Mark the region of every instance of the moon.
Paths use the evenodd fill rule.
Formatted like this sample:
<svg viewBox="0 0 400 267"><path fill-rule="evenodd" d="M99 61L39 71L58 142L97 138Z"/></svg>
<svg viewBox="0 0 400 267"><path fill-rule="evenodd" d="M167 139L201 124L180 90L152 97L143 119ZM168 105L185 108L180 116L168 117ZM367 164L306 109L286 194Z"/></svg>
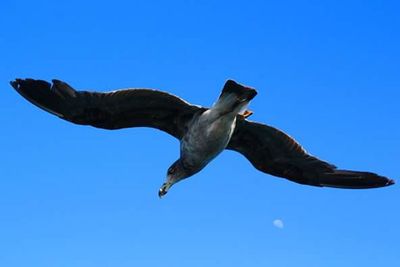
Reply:
<svg viewBox="0 0 400 267"><path fill-rule="evenodd" d="M282 220L280 219L276 219L273 221L273 225L277 228L282 229L284 228L284 224Z"/></svg>

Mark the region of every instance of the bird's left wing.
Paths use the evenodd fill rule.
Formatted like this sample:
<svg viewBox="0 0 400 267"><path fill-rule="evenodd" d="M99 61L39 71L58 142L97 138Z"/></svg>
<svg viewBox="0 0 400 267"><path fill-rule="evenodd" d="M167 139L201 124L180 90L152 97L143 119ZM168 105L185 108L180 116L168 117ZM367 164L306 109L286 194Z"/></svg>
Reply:
<svg viewBox="0 0 400 267"><path fill-rule="evenodd" d="M254 167L263 172L276 176L288 179L297 183L316 186L323 186L355 189L381 187L393 184L394 181L382 176L373 173L356 171L340 170L333 165L319 159L307 153L295 140L278 129L262 124L248 121L238 116L236 128L226 149L234 150L242 154L251 162Z"/></svg>
<svg viewBox="0 0 400 267"><path fill-rule="evenodd" d="M167 93L155 90L147 89L126 89L103 93L99 92L77 91L66 83L58 80L53 80L52 84L42 80L26 79L17 79L10 83L22 96L35 105L63 119L77 124L88 125L100 128L109 129L117 129L131 127L150 127L159 129L168 133L179 139L181 139L189 121L198 112L204 110L204 108L192 105L177 97Z"/></svg>

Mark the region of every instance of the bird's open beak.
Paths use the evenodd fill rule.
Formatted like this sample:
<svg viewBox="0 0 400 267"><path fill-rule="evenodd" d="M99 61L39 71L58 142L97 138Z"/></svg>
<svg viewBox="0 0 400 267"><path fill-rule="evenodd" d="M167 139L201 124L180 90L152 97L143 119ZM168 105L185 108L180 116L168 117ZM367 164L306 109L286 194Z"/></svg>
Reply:
<svg viewBox="0 0 400 267"><path fill-rule="evenodd" d="M165 195L166 195L169 189L172 185L172 183L166 182L161 186L160 190L159 188L158 196L161 198Z"/></svg>

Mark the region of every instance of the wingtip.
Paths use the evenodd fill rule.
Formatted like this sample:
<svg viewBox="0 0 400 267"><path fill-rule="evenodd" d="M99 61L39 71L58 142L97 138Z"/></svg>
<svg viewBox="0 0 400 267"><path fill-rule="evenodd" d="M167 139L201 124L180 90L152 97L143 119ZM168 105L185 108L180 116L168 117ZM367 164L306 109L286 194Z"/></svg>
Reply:
<svg viewBox="0 0 400 267"><path fill-rule="evenodd" d="M9 82L11 86L15 89L17 89L16 86L17 88L17 83L14 79L14 81L11 81Z"/></svg>
<svg viewBox="0 0 400 267"><path fill-rule="evenodd" d="M10 80L10 84L13 88L17 90L19 86L19 83L21 79L16 78L15 80L11 81Z"/></svg>
<svg viewBox="0 0 400 267"><path fill-rule="evenodd" d="M389 179L386 185L386 186L390 186L395 184L395 180L391 179Z"/></svg>

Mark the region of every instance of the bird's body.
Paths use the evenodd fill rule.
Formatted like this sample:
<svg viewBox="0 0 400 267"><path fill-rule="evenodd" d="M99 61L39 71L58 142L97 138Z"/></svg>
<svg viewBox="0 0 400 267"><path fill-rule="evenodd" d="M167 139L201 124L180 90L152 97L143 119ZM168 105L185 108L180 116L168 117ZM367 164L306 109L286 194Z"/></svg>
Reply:
<svg viewBox="0 0 400 267"><path fill-rule="evenodd" d="M222 115L217 118L213 118L212 110L207 110L191 122L191 126L183 137L180 146L181 157L185 166L192 166L196 167L196 173L200 170L226 148L235 127L236 115L228 114Z"/></svg>
<svg viewBox="0 0 400 267"><path fill-rule="evenodd" d="M251 113L245 109L257 93L253 88L241 85L231 80L227 81L217 102L210 108L206 108L190 104L177 97L161 91L146 89L129 89L113 91L105 93L82 91L77 91L67 84L58 80L53 80L53 85L42 80L24 79L17 79L10 83L21 95L35 105L65 120L78 124L87 125L110 130L132 127L152 127L166 132L180 140L180 158L172 164L167 173L167 179L159 191L159 196L164 196L172 185L198 172L225 149L234 150L244 155L252 164L258 170L302 184L309 185L356 189L381 187L391 185L394 181L385 177L369 172L342 170L309 154L293 139L281 131L268 125L249 121L245 118Z"/></svg>
<svg viewBox="0 0 400 267"><path fill-rule="evenodd" d="M240 107L232 108L232 101L234 101L231 94L226 96L222 96L213 107L203 112L200 116L193 118L187 131L181 141L181 158L184 162L184 166L196 166L196 172L200 171L205 166L213 159L225 149L229 142L236 125L236 117L240 111Z"/></svg>

